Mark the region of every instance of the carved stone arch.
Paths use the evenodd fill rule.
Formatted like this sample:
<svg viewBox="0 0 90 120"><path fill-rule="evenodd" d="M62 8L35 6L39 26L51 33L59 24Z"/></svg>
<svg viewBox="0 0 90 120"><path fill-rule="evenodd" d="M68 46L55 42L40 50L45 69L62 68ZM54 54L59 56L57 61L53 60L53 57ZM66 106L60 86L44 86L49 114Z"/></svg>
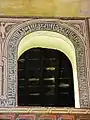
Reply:
<svg viewBox="0 0 90 120"><path fill-rule="evenodd" d="M7 106L12 107L17 106L17 97L16 93L17 89L16 90L17 80L17 53L18 45L22 38L28 34L33 32L36 31L49 31L56 32L65 36L72 42L75 48L76 55L77 71L79 87L80 103L80 107L85 108L89 106L89 100L88 89L87 74L87 70L85 62L85 46L81 35L73 29L72 29L68 26L59 21L55 20L48 20L50 19L43 20L37 19L39 20L27 21L22 23L15 27L8 36L6 41L7 55L7 75L8 73L7 80L7 99L3 100L0 101L0 106Z"/></svg>

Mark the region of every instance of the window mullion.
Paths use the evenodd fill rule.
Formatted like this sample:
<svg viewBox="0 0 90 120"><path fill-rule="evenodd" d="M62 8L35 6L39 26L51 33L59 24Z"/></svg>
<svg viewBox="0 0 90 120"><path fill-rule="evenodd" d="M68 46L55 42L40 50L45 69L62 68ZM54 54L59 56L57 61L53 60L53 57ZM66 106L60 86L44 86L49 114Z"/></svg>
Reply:
<svg viewBox="0 0 90 120"><path fill-rule="evenodd" d="M44 67L43 65L44 57L44 53L43 55L44 51L43 49L40 49L40 95L41 103L39 104L43 105L43 100L44 94L44 90L43 79L44 81L43 75L44 69L43 71Z"/></svg>
<svg viewBox="0 0 90 120"><path fill-rule="evenodd" d="M59 59L60 58L56 57L56 62L55 75L55 103L57 107L58 103L59 102L61 101L58 101L59 94L58 85L59 80L58 82L59 78L58 80L59 76L59 66L60 68L59 63Z"/></svg>
<svg viewBox="0 0 90 120"><path fill-rule="evenodd" d="M27 91L29 91L28 88L29 90L28 85L28 76L29 68L28 64L29 60L28 62L28 55L26 51L25 56L25 96L27 97L23 99L25 99L25 103L27 106L28 102L28 96L29 92Z"/></svg>

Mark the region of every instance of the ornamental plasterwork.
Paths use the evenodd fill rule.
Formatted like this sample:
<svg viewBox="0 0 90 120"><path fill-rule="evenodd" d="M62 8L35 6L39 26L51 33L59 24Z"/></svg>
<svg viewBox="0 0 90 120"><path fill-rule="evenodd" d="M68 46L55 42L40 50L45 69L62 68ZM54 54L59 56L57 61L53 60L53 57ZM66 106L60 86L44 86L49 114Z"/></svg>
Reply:
<svg viewBox="0 0 90 120"><path fill-rule="evenodd" d="M7 80L7 70L6 72L7 66L7 57L6 59L7 54L6 56L7 52L6 54L7 51L3 50L5 49L6 39L11 29L22 22L23 22L27 19L19 20L21 19L16 20L18 19L3 18L0 18L0 76L1 74L0 79L0 99L4 98L2 99L4 99L6 95L6 89L4 88L8 88L6 86L7 82L6 84ZM4 102L5 104L5 101Z"/></svg>
<svg viewBox="0 0 90 120"><path fill-rule="evenodd" d="M70 40L73 44L75 48L76 56L77 67L78 77L79 88L80 100L80 107L84 108L89 107L89 96L88 81L89 79L87 75L87 67L90 65L86 63L89 56L88 55L89 53L88 48L86 51L85 42L87 41L86 34L86 30L83 34L83 31L84 27L82 30L83 36L79 30L72 26L68 24L69 22L66 23L64 20L54 19L30 19L30 21L28 17L28 19L18 18L17 19L12 18L8 20L6 17L4 20L4 22L6 18L8 23L9 22L12 23L14 19L15 24L14 22L15 25L9 24L8 34L6 36L5 34L5 46L3 50L2 48L2 52L4 53L6 60L5 65L7 69L5 69L5 71L6 75L7 75L5 80L3 80L3 86L4 86L2 91L3 91L5 97L0 97L2 98L0 101L0 106L12 107L17 106L17 92L16 94L17 88L17 53L18 45L22 38L31 32L38 31L51 31L59 33L65 36L70 39ZM85 24L85 22L83 22L80 19L79 22L83 23L83 27ZM6 35L6 30L2 32L2 33L4 37L4 32ZM77 27L79 23L77 22L78 20L76 20L75 27L77 23ZM2 83L2 81L0 78L0 83ZM3 61L0 58L1 62ZM2 46L2 41L1 44ZM87 50L87 55L86 53ZM15 21L16 20L16 23ZM74 21L75 23L75 20ZM70 22L71 24L71 21ZM6 51L8 52L5 52Z"/></svg>
<svg viewBox="0 0 90 120"><path fill-rule="evenodd" d="M85 21L83 20L63 20L63 22L75 29L84 37L85 33L84 35L85 31Z"/></svg>

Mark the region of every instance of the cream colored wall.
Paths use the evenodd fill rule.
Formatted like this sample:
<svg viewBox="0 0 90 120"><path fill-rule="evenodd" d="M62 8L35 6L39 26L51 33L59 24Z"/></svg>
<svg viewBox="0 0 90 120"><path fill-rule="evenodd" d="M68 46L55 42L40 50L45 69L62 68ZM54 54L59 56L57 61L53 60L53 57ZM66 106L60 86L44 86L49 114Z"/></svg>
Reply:
<svg viewBox="0 0 90 120"><path fill-rule="evenodd" d="M65 16L63 17L70 16L76 17L81 16L90 16L90 0L0 0L0 15L4 15L17 16Z"/></svg>

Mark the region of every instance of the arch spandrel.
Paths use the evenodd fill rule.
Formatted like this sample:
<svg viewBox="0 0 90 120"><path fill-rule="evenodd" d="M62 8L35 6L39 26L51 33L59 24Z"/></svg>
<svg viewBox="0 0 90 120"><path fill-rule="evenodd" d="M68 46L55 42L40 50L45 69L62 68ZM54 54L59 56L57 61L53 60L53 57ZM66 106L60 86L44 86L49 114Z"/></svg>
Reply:
<svg viewBox="0 0 90 120"><path fill-rule="evenodd" d="M87 80L86 65L84 60L85 54L85 49L84 45L82 41L82 39L79 34L78 34L74 31L68 27L58 22L56 21L58 20L35 20L31 21L27 21L22 23L14 28L7 38L7 57L8 71L7 69L8 75L8 84L7 82L8 87L8 91L7 104L4 105L7 106L15 106L17 105L16 100L16 89L17 71L17 53L18 45L22 38L28 34L35 31L51 31L56 32L65 36L72 42L75 48L76 58L77 67L78 79L79 85L80 103L80 107L82 107L84 108L89 106L88 99L89 99L88 97ZM12 84L12 88L10 87ZM3 106L2 104L1 102L1 106Z"/></svg>

